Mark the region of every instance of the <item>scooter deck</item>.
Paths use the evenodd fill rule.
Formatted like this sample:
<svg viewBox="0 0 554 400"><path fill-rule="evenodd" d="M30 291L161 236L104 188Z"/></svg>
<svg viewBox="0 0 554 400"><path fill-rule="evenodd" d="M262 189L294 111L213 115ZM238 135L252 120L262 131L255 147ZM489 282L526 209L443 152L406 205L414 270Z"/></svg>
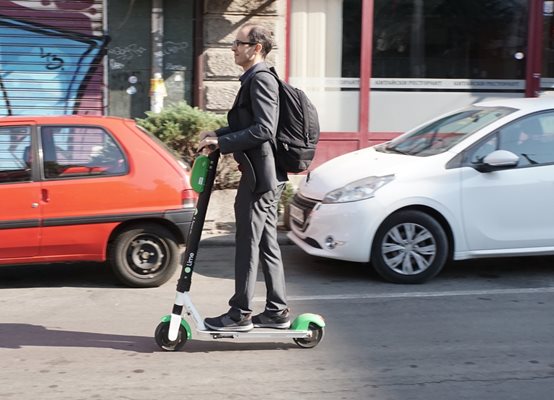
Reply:
<svg viewBox="0 0 554 400"><path fill-rule="evenodd" d="M240 337L257 338L306 338L311 337L312 332L305 330L277 329L269 328L255 328L251 330L242 332L234 331L227 331L205 330L197 329L196 332L200 334L210 334L214 339L225 338L231 338L235 339Z"/></svg>

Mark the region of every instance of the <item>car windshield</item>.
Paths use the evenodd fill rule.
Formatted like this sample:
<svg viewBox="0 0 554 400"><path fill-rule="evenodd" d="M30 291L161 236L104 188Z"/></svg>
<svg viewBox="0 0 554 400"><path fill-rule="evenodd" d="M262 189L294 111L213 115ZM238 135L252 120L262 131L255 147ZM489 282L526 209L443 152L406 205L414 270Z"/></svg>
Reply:
<svg viewBox="0 0 554 400"><path fill-rule="evenodd" d="M382 144L375 147L377 151L388 153L395 153L419 156L428 156L443 153L458 143L484 127L517 110L506 107L481 107L474 106L434 121L414 131L402 135L388 142Z"/></svg>

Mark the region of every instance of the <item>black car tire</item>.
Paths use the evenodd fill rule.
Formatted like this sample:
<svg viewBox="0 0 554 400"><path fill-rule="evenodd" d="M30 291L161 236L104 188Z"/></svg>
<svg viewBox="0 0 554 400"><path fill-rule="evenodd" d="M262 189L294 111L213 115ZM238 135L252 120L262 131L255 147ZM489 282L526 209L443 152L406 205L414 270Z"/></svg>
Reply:
<svg viewBox="0 0 554 400"><path fill-rule="evenodd" d="M109 254L110 263L115 274L119 280L127 286L136 287L157 287L168 281L173 275L179 263L180 250L175 237L168 229L156 224L146 224L138 226L132 226L120 232L113 241Z"/></svg>
<svg viewBox="0 0 554 400"><path fill-rule="evenodd" d="M395 283L411 284L424 282L436 276L443 269L448 257L448 242L446 234L442 226L431 216L423 212L415 210L405 210L392 215L384 221L377 231L373 241L371 252L371 264L377 272L383 279Z"/></svg>

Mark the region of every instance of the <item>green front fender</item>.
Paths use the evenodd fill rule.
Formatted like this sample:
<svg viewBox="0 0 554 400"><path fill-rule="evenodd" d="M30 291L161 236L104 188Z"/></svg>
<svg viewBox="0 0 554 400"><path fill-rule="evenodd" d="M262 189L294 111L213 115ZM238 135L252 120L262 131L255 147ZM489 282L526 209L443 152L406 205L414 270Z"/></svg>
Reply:
<svg viewBox="0 0 554 400"><path fill-rule="evenodd" d="M190 340L192 336L191 330L190 326L187 321L182 318L181 319L181 324L185 329L187 333L187 340ZM171 315L166 315L161 318L162 323L167 323L169 324L171 319Z"/></svg>
<svg viewBox="0 0 554 400"><path fill-rule="evenodd" d="M205 187L208 170L210 165L210 161L207 155L199 155L195 160L191 171L190 180L190 184L194 191L198 193L202 193Z"/></svg>
<svg viewBox="0 0 554 400"><path fill-rule="evenodd" d="M309 313L305 313L296 317L296 318L292 323L290 329L293 330L309 330L309 324L312 323L320 327L321 328L325 327L325 322L322 316L317 314Z"/></svg>

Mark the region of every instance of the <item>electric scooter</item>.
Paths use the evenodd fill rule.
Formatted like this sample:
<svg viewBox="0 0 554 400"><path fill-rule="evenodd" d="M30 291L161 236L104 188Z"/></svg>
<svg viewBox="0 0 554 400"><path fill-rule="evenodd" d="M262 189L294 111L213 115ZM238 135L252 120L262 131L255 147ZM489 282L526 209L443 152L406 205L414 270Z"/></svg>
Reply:
<svg viewBox="0 0 554 400"><path fill-rule="evenodd" d="M171 314L164 316L155 331L155 339L158 346L165 351L177 351L183 348L187 341L192 338L192 330L190 325L183 317L183 312L193 320L197 333L209 335L214 339L230 338L234 339L245 338L273 338L277 339L290 338L301 348L313 348L321 341L324 335L325 321L321 315L309 313L302 314L295 318L290 327L285 329L255 328L247 332L219 331L210 330L206 327L200 314L195 307L189 295L191 280L200 240L216 173L217 166L221 151L217 149L206 155L201 155L196 158L191 173L191 186L199 195L195 214L193 218L185 251L181 261L182 268L180 277L178 281L175 300Z"/></svg>

